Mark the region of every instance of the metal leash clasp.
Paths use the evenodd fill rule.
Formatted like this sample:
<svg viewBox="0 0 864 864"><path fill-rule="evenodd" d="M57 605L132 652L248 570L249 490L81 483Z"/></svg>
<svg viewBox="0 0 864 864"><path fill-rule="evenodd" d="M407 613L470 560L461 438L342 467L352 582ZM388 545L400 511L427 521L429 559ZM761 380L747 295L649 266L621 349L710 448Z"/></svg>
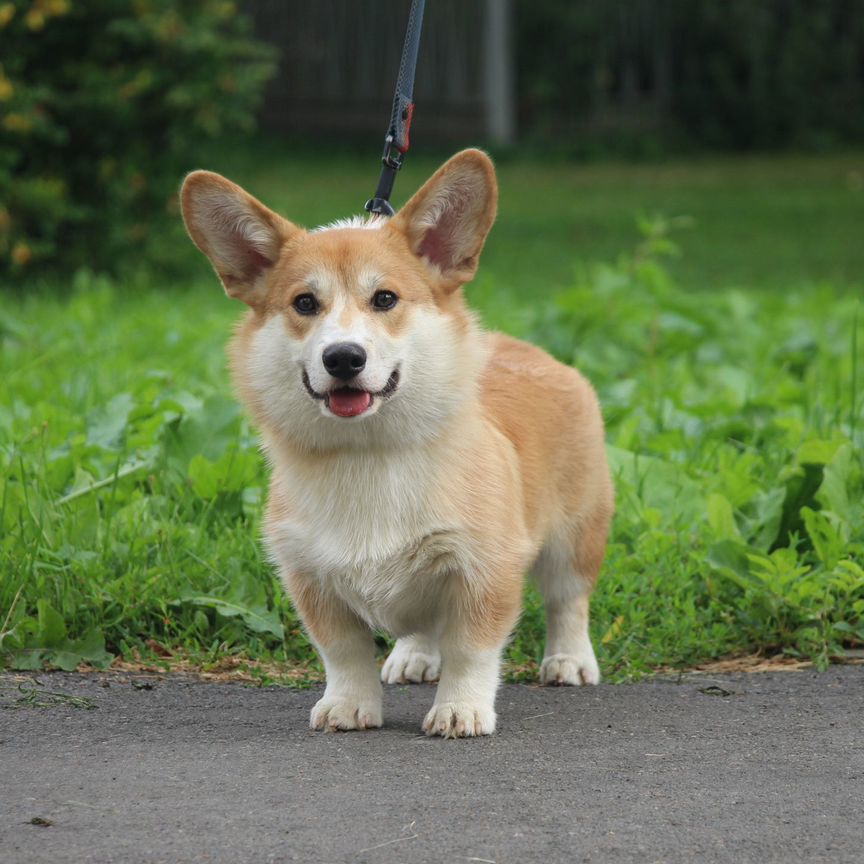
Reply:
<svg viewBox="0 0 864 864"><path fill-rule="evenodd" d="M398 171L401 167L404 160L405 153L396 146L393 134L388 134L385 139L384 150L382 156L382 163L393 170Z"/></svg>
<svg viewBox="0 0 864 864"><path fill-rule="evenodd" d="M390 217L395 216L395 211L389 200L391 196L396 174L401 169L405 153L396 146L393 134L388 134L385 139L385 144L382 156L382 170L375 196L366 202L365 210L373 214Z"/></svg>

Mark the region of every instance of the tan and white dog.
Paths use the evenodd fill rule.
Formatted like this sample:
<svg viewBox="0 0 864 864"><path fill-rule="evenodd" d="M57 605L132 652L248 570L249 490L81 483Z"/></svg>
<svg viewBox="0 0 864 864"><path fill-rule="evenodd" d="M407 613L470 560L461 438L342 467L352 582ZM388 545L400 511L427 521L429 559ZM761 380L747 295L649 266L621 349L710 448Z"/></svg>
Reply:
<svg viewBox="0 0 864 864"><path fill-rule="evenodd" d="M548 641L539 677L544 684L596 684L600 675L588 631L589 596L600 569L613 509L613 491L604 450L603 424L595 393L583 376L527 343L482 330L460 290L476 273L478 258L496 214L497 186L492 162L479 150L466 150L451 158L393 218L355 219L307 232L284 219L220 175L197 170L186 178L181 194L184 219L194 244L209 257L228 294L250 306L229 350L237 390L260 428L272 473L265 532L269 553L326 667L327 689L310 714L313 729L366 729L382 725L382 683L441 680L422 728L430 735L469 736L493 733L501 654L520 613L523 575L531 569L545 599ZM376 665L373 631L380 628L399 638L380 675Z"/></svg>

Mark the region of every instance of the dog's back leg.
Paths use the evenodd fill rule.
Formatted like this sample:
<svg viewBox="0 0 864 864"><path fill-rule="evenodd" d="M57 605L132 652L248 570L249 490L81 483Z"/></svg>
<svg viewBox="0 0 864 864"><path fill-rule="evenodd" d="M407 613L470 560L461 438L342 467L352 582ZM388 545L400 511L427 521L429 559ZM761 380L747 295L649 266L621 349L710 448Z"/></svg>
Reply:
<svg viewBox="0 0 864 864"><path fill-rule="evenodd" d="M395 684L433 682L439 679L441 662L441 658L436 639L418 634L399 638L381 670L381 679L384 683Z"/></svg>
<svg viewBox="0 0 864 864"><path fill-rule="evenodd" d="M576 531L562 532L548 539L533 569L533 575L544 598L547 618L547 639L540 675L540 683L554 685L597 684L601 676L589 635L589 600L603 560L611 512L607 514L604 507L600 509Z"/></svg>

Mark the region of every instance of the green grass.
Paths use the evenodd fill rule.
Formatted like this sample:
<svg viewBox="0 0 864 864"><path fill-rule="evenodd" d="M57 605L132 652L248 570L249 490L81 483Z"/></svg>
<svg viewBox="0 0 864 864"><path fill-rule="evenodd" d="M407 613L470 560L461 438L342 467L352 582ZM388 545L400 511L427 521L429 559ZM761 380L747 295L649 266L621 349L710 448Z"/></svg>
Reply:
<svg viewBox="0 0 864 864"><path fill-rule="evenodd" d="M498 221L484 252L482 272L495 278L497 290L529 297L569 287L579 262L610 261L639 242L636 216L686 217L679 238L683 253L668 266L678 285L687 290L724 290L731 287L786 291L825 282L839 288L860 287L864 270L864 245L859 241L864 213L864 152L836 156L784 156L708 157L659 163L545 164L541 158L515 157L498 165L502 188ZM310 227L361 210L377 179L376 155L295 160L271 143L261 153L258 147L210 156L189 168L206 167L225 173L293 220ZM394 201L400 205L444 160L415 156L413 151L397 181Z"/></svg>
<svg viewBox="0 0 864 864"><path fill-rule="evenodd" d="M502 165L502 213L470 297L487 322L534 341L584 370L597 386L607 419L610 457L617 477L618 515L594 606L594 636L604 673L616 680L738 652L783 652L823 662L864 639L864 441L864 341L861 302L861 201L852 157L696 162L664 166L536 167L518 162ZM163 284L152 272L122 284L88 275L2 298L0 325L0 648L15 667L105 665L115 656L153 655L155 643L206 664L233 654L306 666L313 655L257 544L266 475L250 427L230 394L222 345L240 308L226 299L203 263L188 280ZM329 172L271 155L216 164L296 220L313 224L350 212L367 193L375 173L365 162L338 160ZM542 652L542 613L532 591L509 654L514 670L530 666ZM406 194L432 166L415 160L399 181ZM661 211L669 219L643 219L640 234L635 214ZM671 235L685 250L678 258L669 231L684 220L691 224Z"/></svg>

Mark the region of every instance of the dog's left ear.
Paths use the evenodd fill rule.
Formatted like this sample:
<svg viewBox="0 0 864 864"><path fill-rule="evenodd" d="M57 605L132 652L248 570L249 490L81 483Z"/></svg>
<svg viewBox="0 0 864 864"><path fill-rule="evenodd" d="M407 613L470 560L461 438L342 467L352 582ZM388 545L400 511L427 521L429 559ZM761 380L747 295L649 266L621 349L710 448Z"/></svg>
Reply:
<svg viewBox="0 0 864 864"><path fill-rule="evenodd" d="M404 233L413 252L427 262L439 274L445 290L454 290L472 279L476 272L481 251L496 216L498 192L493 164L487 154L475 149L468 149L457 154L445 163L391 220L390 225Z"/></svg>

